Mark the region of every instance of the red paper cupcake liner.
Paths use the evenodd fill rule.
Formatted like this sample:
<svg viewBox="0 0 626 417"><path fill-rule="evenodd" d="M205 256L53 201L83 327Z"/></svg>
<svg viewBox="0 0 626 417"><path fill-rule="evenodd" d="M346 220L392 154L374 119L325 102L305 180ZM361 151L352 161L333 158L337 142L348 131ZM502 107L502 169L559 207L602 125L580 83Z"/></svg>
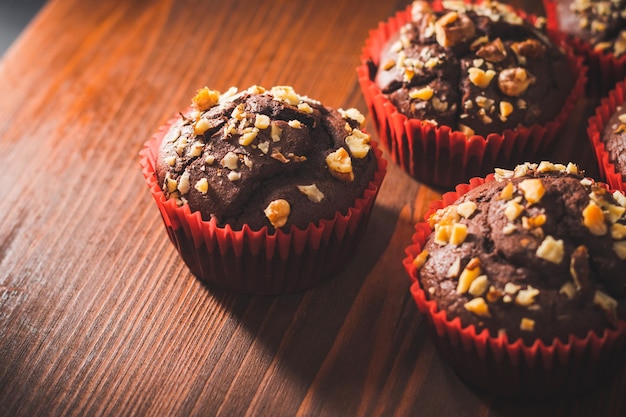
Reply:
<svg viewBox="0 0 626 417"><path fill-rule="evenodd" d="M604 143L601 139L604 130L611 116L617 111L617 107L622 105L626 100L626 80L617 84L614 89L609 92L608 96L603 98L599 107L596 108L595 115L589 118L587 131L589 139L594 150L598 164L601 177L612 188L626 191L626 183L623 176L610 159Z"/></svg>
<svg viewBox="0 0 626 417"><path fill-rule="evenodd" d="M378 168L364 193L344 215L338 211L332 219L323 219L302 230L294 226L287 232L279 230L271 234L266 226L260 230L253 230L246 225L240 230L233 230L229 225L218 227L216 220L203 221L199 212L191 212L188 205L178 206L174 200L167 200L159 185L155 170L159 147L165 134L175 119L159 129L159 130L144 146L140 154L140 162L144 177L158 207L170 239L190 271L205 283L221 288L249 294L282 294L303 290L320 284L338 273L354 255L368 223L370 214L385 174L387 164L375 142L371 143L378 164Z"/></svg>
<svg viewBox="0 0 626 417"><path fill-rule="evenodd" d="M510 168L524 161L540 159L547 151L569 117L579 97L583 96L586 80L586 68L582 63L582 58L575 56L561 34L549 33L552 40L566 51L570 67L577 76L575 83L560 112L555 119L543 125L535 125L490 134L486 137L477 135L467 138L462 132L453 130L447 126L438 126L416 119L411 119L398 111L373 80L374 69L372 65L377 66L380 54L388 39L411 19L411 5L371 31L362 52L360 65L357 69L359 83L381 143L386 148L394 162L410 175L421 182L438 187L450 188L475 176L483 176L492 171L495 166ZM440 9L440 2L434 2L433 8ZM535 19L519 12L521 18Z"/></svg>
<svg viewBox="0 0 626 417"><path fill-rule="evenodd" d="M416 231L412 238L413 244L406 248L403 264L411 280L410 291L420 312L426 320L435 346L456 373L468 384L493 394L521 398L546 399L554 396L579 393L590 389L602 382L607 381L619 366L623 365L626 345L626 321L619 321L616 329L606 329L601 336L591 331L583 338L571 336L565 341L555 338L552 344L547 344L537 339L531 346L525 345L521 339L510 342L505 334L493 338L485 328L479 333L474 325L464 327L459 318L449 319L446 312L439 309L435 300L430 300L419 281L419 271L412 261L421 251L432 231L426 221L416 224ZM495 180L493 174L484 178L472 178L468 184L457 185L456 192L445 193L442 199L433 203L425 217L426 219L438 209L454 203L460 196L486 182Z"/></svg>
<svg viewBox="0 0 626 417"><path fill-rule="evenodd" d="M584 57L584 62L588 69L588 77L587 92L589 96L596 97L603 96L614 87L616 83L622 80L626 77L626 54L616 57L613 53L594 50L594 46L590 43L570 35L564 35L566 40L572 47L576 54ZM557 8L557 2L550 0L543 0L544 10L545 8L548 29L554 31L559 31L559 24Z"/></svg>

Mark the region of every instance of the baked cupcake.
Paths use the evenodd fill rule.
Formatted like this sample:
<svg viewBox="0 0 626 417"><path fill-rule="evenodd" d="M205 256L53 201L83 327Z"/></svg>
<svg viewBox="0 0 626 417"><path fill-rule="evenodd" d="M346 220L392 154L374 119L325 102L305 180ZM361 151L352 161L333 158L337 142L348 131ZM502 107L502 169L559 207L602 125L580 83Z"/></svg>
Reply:
<svg viewBox="0 0 626 417"><path fill-rule="evenodd" d="M601 177L613 188L626 191L626 84L623 80L615 86L606 97L601 100L601 104L596 110L594 116L589 119L588 136L594 149L598 163Z"/></svg>
<svg viewBox="0 0 626 417"><path fill-rule="evenodd" d="M549 27L564 33L568 35L570 41L576 52L585 57L589 70L589 91L592 95L605 94L618 82L626 76L626 0L597 1L593 0L543 0Z"/></svg>
<svg viewBox="0 0 626 417"><path fill-rule="evenodd" d="M539 164L524 163L511 171L498 169L484 180L476 178L468 185L457 187L457 192L444 195L443 201L432 206L425 223L419 223L403 264L412 279L411 292L433 331L435 344L457 373L470 384L497 394L528 397L546 397L585 390L608 378L626 352L626 197L619 190L613 193L583 176L576 166L543 162Z"/></svg>
<svg viewBox="0 0 626 417"><path fill-rule="evenodd" d="M336 110L324 106L319 102L298 94L291 87L281 86L268 89L255 86L239 93L234 87L223 94L203 87L193 99L191 109L168 123L146 145L140 156L143 172L161 213L170 237L191 272L207 283L245 293L282 293L309 288L336 274L354 254L367 223L370 212L386 170L386 163L367 133L362 128L365 119L356 109Z"/></svg>
<svg viewBox="0 0 626 417"><path fill-rule="evenodd" d="M358 69L360 83L382 143L388 148L393 159L418 180L435 186L450 187L473 176L485 174L493 170L494 164L509 166L545 151L569 114L585 83L585 78L580 59L564 52L563 43L557 38L551 39L535 25L508 6L494 2L475 4L459 1L430 4L419 0L371 32L362 55L362 64Z"/></svg>

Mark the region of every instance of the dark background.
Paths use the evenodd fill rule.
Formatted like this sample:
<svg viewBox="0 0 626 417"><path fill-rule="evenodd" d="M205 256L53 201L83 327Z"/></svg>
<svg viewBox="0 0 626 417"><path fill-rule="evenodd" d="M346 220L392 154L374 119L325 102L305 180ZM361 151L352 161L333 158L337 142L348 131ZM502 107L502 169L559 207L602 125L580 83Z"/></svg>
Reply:
<svg viewBox="0 0 626 417"><path fill-rule="evenodd" d="M19 35L24 28L28 24L38 11L46 2L45 0L0 0L0 58Z"/></svg>

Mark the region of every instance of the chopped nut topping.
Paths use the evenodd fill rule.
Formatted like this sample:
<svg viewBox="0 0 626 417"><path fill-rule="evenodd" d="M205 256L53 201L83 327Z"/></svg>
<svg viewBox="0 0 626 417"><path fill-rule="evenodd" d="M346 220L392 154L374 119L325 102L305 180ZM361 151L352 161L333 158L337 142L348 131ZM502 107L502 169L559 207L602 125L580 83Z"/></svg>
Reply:
<svg viewBox="0 0 626 417"><path fill-rule="evenodd" d="M271 124L271 137L273 142L278 142L281 140L282 130L282 129L275 124Z"/></svg>
<svg viewBox="0 0 626 417"><path fill-rule="evenodd" d="M505 235L509 235L517 231L517 226L516 226L513 224L510 223L503 227L502 232Z"/></svg>
<svg viewBox="0 0 626 417"><path fill-rule="evenodd" d="M269 148L270 146L269 142L262 142L257 145L259 151L260 149L263 154L267 154L269 152Z"/></svg>
<svg viewBox="0 0 626 417"><path fill-rule="evenodd" d="M510 200L506 205L504 212L505 215L509 221L513 221L518 218L521 214L523 212L524 208L522 205L517 202L513 200Z"/></svg>
<svg viewBox="0 0 626 417"><path fill-rule="evenodd" d="M469 127L465 125L461 124L459 124L459 129L465 136L470 137L474 135L475 133L475 131Z"/></svg>
<svg viewBox="0 0 626 417"><path fill-rule="evenodd" d="M437 97L433 97L431 101L431 103L434 109L439 112L445 112L448 108L448 104L446 101L442 101L438 98Z"/></svg>
<svg viewBox="0 0 626 417"><path fill-rule="evenodd" d="M235 153L231 151L232 152L228 152L220 162L222 166L231 170L234 170L238 168L239 164L239 157Z"/></svg>
<svg viewBox="0 0 626 417"><path fill-rule="evenodd" d="M511 282L507 282L505 285L504 290L505 293L511 295L515 295L521 288L522 287L518 285Z"/></svg>
<svg viewBox="0 0 626 417"><path fill-rule="evenodd" d="M611 237L615 240L621 240L626 238L626 225L618 223L615 223L611 225L610 229Z"/></svg>
<svg viewBox="0 0 626 417"><path fill-rule="evenodd" d="M502 121L506 121L507 117L512 113L514 109L512 104L506 101L501 101L499 105L500 115L500 117Z"/></svg>
<svg viewBox="0 0 626 417"><path fill-rule="evenodd" d="M236 171L230 171L227 176L228 179L232 182L233 182L237 181L241 179L241 173Z"/></svg>
<svg viewBox="0 0 626 417"><path fill-rule="evenodd" d="M358 122L361 127L364 127L365 123L365 117L359 110L355 108L351 108L346 110L340 108L338 110L342 117L342 118L347 119L351 119L357 122Z"/></svg>
<svg viewBox="0 0 626 417"><path fill-rule="evenodd" d="M283 163L288 163L291 161L285 157L278 149L274 148L273 148L270 156L275 159Z"/></svg>
<svg viewBox="0 0 626 417"><path fill-rule="evenodd" d="M186 169L180 177L178 183L178 191L183 195L188 193L190 189L190 174Z"/></svg>
<svg viewBox="0 0 626 417"><path fill-rule="evenodd" d="M520 324L520 330L525 331L533 331L535 327L535 321L531 319L527 318L522 318Z"/></svg>
<svg viewBox="0 0 626 417"><path fill-rule="evenodd" d="M517 68L511 68L502 70L498 77L498 85L500 89L506 96L517 97L525 93L529 86L535 82L535 78L529 75L524 68L519 67Z"/></svg>
<svg viewBox="0 0 626 417"><path fill-rule="evenodd" d="M613 249L619 258L623 260L626 259L626 241L619 241L613 243Z"/></svg>
<svg viewBox="0 0 626 417"><path fill-rule="evenodd" d="M168 165L170 166L174 166L176 163L176 157L172 156L164 158L164 162Z"/></svg>
<svg viewBox="0 0 626 417"><path fill-rule="evenodd" d="M295 106L299 104L301 100L298 95L291 86L275 86L270 89L269 94L273 96L277 100L282 101Z"/></svg>
<svg viewBox="0 0 626 417"><path fill-rule="evenodd" d="M423 266L427 259L430 253L426 250L422 250L415 258L412 263L419 269Z"/></svg>
<svg viewBox="0 0 626 417"><path fill-rule="evenodd" d="M540 291L536 289L529 285L527 289L520 290L517 294L515 298L515 304L522 306L527 307L534 303L536 295L539 295Z"/></svg>
<svg viewBox="0 0 626 417"><path fill-rule="evenodd" d="M210 90L207 86L197 91L196 95L192 98L192 105L200 111L204 111L209 109L219 103L220 95L220 91Z"/></svg>
<svg viewBox="0 0 626 417"><path fill-rule="evenodd" d="M620 206L625 207L626 207L626 197L621 191L617 190L612 194L613 197Z"/></svg>
<svg viewBox="0 0 626 417"><path fill-rule="evenodd" d="M548 235L537 249L536 256L549 262L556 264L560 264L563 258L564 254L564 247L563 240L559 239L559 240L554 239L552 236Z"/></svg>
<svg viewBox="0 0 626 417"><path fill-rule="evenodd" d="M338 149L330 154L326 157L326 164L331 174L336 178L342 181L350 182L354 180L354 175L351 160L349 154L342 146Z"/></svg>
<svg viewBox="0 0 626 417"><path fill-rule="evenodd" d="M593 302L594 304L604 310L608 320L613 324L617 323L617 310L618 302L613 298L601 291L597 290L594 295Z"/></svg>
<svg viewBox="0 0 626 417"><path fill-rule="evenodd" d="M542 213L532 217L523 217L522 220L523 227L528 230L533 229L540 227L544 225L546 221L546 215Z"/></svg>
<svg viewBox="0 0 626 417"><path fill-rule="evenodd" d="M482 45L488 42L489 39L488 36L483 36L476 38L470 45L469 50L474 51L481 47L481 45Z"/></svg>
<svg viewBox="0 0 626 417"><path fill-rule="evenodd" d="M560 288L559 292L560 294L564 294L569 300L573 299L576 293L576 289L573 283L571 282L567 282Z"/></svg>
<svg viewBox="0 0 626 417"><path fill-rule="evenodd" d="M259 130L258 128L254 127L250 128L246 128L243 133L241 137L239 139L239 144L243 146L249 146L256 138L258 134Z"/></svg>
<svg viewBox="0 0 626 417"><path fill-rule="evenodd" d="M298 185L297 187L301 193L307 196L309 200L315 203L319 203L324 199L324 195L319 189L315 183L310 185Z"/></svg>
<svg viewBox="0 0 626 417"><path fill-rule="evenodd" d="M514 187L512 183L512 182L509 181L506 186L502 189L499 195L499 199L504 200L511 200L513 196L514 191Z"/></svg>
<svg viewBox="0 0 626 417"><path fill-rule="evenodd" d="M533 204L539 202L542 198L545 192L545 188L540 178L534 178L532 179L526 179L519 183L518 187L523 193L525 198L529 204Z"/></svg>
<svg viewBox="0 0 626 417"><path fill-rule="evenodd" d="M461 203L457 205L456 209L458 214L467 219L468 218L474 213L477 207L475 203L472 201L467 201Z"/></svg>
<svg viewBox="0 0 626 417"><path fill-rule="evenodd" d="M203 194L205 194L208 192L209 186L207 178L201 178L201 179L197 181L194 187L196 190Z"/></svg>
<svg viewBox="0 0 626 417"><path fill-rule="evenodd" d="M450 240L450 236L452 232L452 225L446 224L435 224L434 242L441 246L448 244Z"/></svg>
<svg viewBox="0 0 626 417"><path fill-rule="evenodd" d="M579 173L579 171L578 166L570 162L566 167L566 173L575 175Z"/></svg>
<svg viewBox="0 0 626 417"><path fill-rule="evenodd" d="M471 19L465 15L460 15L456 12L452 11L443 16L435 22L435 29L436 39L439 44L445 48L451 47L461 42L471 39L475 34L475 26Z"/></svg>
<svg viewBox="0 0 626 417"><path fill-rule="evenodd" d="M481 296L486 292L489 285L488 279L486 275L481 275L472 281L467 292L471 295L476 297Z"/></svg>
<svg viewBox="0 0 626 417"><path fill-rule="evenodd" d="M358 159L362 159L366 157L370 150L370 134L365 133L358 129L353 129L352 134L346 137L345 141L349 149L352 156Z"/></svg>
<svg viewBox="0 0 626 417"><path fill-rule="evenodd" d="M389 59L382 65L382 69L386 71L387 71L395 67L396 63L396 61L392 59Z"/></svg>
<svg viewBox="0 0 626 417"><path fill-rule="evenodd" d="M482 69L474 67L470 67L468 70L469 76L469 80L476 86L482 89L486 89L496 74L495 70L491 70L483 71Z"/></svg>
<svg viewBox="0 0 626 417"><path fill-rule="evenodd" d="M461 259L457 258L447 271L447 277L449 278L453 278L459 276L461 269L460 271L461 265Z"/></svg>
<svg viewBox="0 0 626 417"><path fill-rule="evenodd" d="M254 123L255 128L259 129L260 130L267 129L270 125L271 122L269 116L261 114L257 114L255 118L255 125Z"/></svg>
<svg viewBox="0 0 626 417"><path fill-rule="evenodd" d="M434 92L432 88L430 86L426 86L426 87L411 90L409 93L409 97L413 99L418 99L426 101L430 100L432 97Z"/></svg>
<svg viewBox="0 0 626 417"><path fill-rule="evenodd" d="M459 223L454 223L450 235L450 244L454 245L458 245L462 244L465 240L467 236L467 225Z"/></svg>
<svg viewBox="0 0 626 417"><path fill-rule="evenodd" d="M541 58L545 52L545 47L538 40L534 39L528 39L521 42L516 42L511 45L511 47L516 54L528 58L534 59Z"/></svg>
<svg viewBox="0 0 626 417"><path fill-rule="evenodd" d="M488 302L494 303L495 302L502 297L503 293L498 289L493 286L490 286L488 292L486 296Z"/></svg>
<svg viewBox="0 0 626 417"><path fill-rule="evenodd" d="M496 38L495 40L481 47L476 53L476 55L485 59L490 62L499 63L506 59L507 54L503 44L500 38Z"/></svg>
<svg viewBox="0 0 626 417"><path fill-rule="evenodd" d="M302 128L302 125L300 121L298 120L290 120L288 123L289 126L293 128L298 129Z"/></svg>
<svg viewBox="0 0 626 417"><path fill-rule="evenodd" d="M273 201L266 207L264 211L265 215L273 226L276 228L280 228L286 224L290 213L290 206L289 202L283 199L278 199Z"/></svg>
<svg viewBox="0 0 626 417"><path fill-rule="evenodd" d="M197 157L201 155L204 145L201 141L197 141L190 147L189 152L189 156L193 157Z"/></svg>
<svg viewBox="0 0 626 417"><path fill-rule="evenodd" d="M607 226L604 219L604 215L601 208L597 204L592 201L590 201L587 207L582 211L583 219L583 223L592 234L597 236L601 236L606 234L608 230Z"/></svg>
<svg viewBox="0 0 626 417"><path fill-rule="evenodd" d="M304 103L299 103L297 106L299 110L303 112L308 114L312 114L313 112L313 108L307 103L302 102Z"/></svg>
<svg viewBox="0 0 626 417"><path fill-rule="evenodd" d="M205 163L212 166L215 161L215 157L216 156L208 154L205 159Z"/></svg>
<svg viewBox="0 0 626 417"><path fill-rule="evenodd" d="M583 245L579 245L574 251L570 259L570 267L569 271L577 290L583 289L584 290L590 286L590 282L589 278L590 272L589 260L587 248Z"/></svg>
<svg viewBox="0 0 626 417"><path fill-rule="evenodd" d="M165 186L169 194L176 192L178 186L178 182L174 179L170 178L171 177L166 176L165 182Z"/></svg>
<svg viewBox="0 0 626 417"><path fill-rule="evenodd" d="M194 125L194 134L198 136L198 135L202 135L210 128L210 124L208 120L204 118L201 118L197 120L197 121Z"/></svg>
<svg viewBox="0 0 626 417"><path fill-rule="evenodd" d="M483 317L491 317L488 306L485 301L482 297L478 297L471 300L464 304L464 308L478 316Z"/></svg>
<svg viewBox="0 0 626 417"><path fill-rule="evenodd" d="M460 275L458 284L456 290L458 294L463 294L467 292L471 284L475 279L481 275L480 260L479 258L472 258L468 263Z"/></svg>

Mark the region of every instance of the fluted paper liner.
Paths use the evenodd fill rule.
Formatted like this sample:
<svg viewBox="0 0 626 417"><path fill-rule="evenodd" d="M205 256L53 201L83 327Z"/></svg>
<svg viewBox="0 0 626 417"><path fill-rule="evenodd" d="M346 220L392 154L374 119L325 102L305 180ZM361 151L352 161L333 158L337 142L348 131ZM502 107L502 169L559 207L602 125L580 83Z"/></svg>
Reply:
<svg viewBox="0 0 626 417"><path fill-rule="evenodd" d="M159 147L163 137L175 119L173 119L159 130L144 146L140 154L140 162L145 180L158 207L170 239L192 273L206 283L221 288L249 294L282 294L306 289L317 285L329 279L343 268L354 255L368 223L370 214L386 171L387 164L375 142L371 143L378 164L378 168L364 193L344 215L338 211L332 219L323 219L302 230L294 226L287 232L280 230L270 234L267 227L254 231L246 225L240 230L234 230L228 225L220 228L214 218L209 221L203 220L199 212L191 212L188 205L178 206L173 199L168 200L159 186L155 170Z"/></svg>
<svg viewBox="0 0 626 417"><path fill-rule="evenodd" d="M603 96L614 87L616 83L622 80L626 77L626 54L617 57L612 53L594 49L593 45L589 42L583 40L572 35L564 35L566 41L570 44L577 55L584 57L584 63L588 68L588 75L589 81L587 91L590 96ZM559 31L557 4L554 0L543 0L544 9L545 9L548 28L553 31Z"/></svg>
<svg viewBox="0 0 626 417"><path fill-rule="evenodd" d="M547 151L571 113L577 100L583 93L586 81L586 68L582 64L582 58L575 56L560 33L549 33L552 40L566 52L572 72L578 76L560 112L555 119L543 125L534 125L490 134L485 137L477 135L468 138L461 132L446 126L436 126L428 122L410 118L399 112L374 82L375 69L371 65L377 66L380 54L388 39L405 24L411 21L411 5L384 22L380 22L377 28L371 31L362 51L361 64L357 69L359 83L381 143L388 151L392 159L406 172L419 181L430 185L449 189L476 176L483 176L492 171L494 167L512 168L519 163L529 160L540 159ZM519 11L522 18L534 19ZM435 2L433 8L441 7L440 2Z"/></svg>
<svg viewBox="0 0 626 417"><path fill-rule="evenodd" d="M556 338L550 345L538 340L528 347L521 339L509 341L506 335L491 336L486 328L479 333L474 325L463 326L459 318L449 318L446 312L439 309L436 302L429 299L419 280L419 271L413 263L416 256L420 253L432 231L426 221L416 224L416 231L412 238L413 244L406 248L403 264L411 280L410 291L420 312L425 319L437 350L461 379L473 386L493 394L519 398L547 399L556 396L583 392L610 378L616 367L624 362L626 343L626 321L619 321L616 329L607 329L600 335L590 331L584 339L571 335L566 342ZM425 217L426 219L438 209L450 205L469 190L494 179L492 174L485 179L473 178L470 183L457 186L456 191L444 194L443 199L433 203Z"/></svg>
<svg viewBox="0 0 626 417"><path fill-rule="evenodd" d="M626 191L626 183L624 179L626 176L621 173L610 159L609 154L602 139L602 134L611 116L617 111L617 107L623 105L626 100L626 79L616 85L614 89L610 91L608 95L601 100L601 104L596 108L595 113L588 121L588 137L594 150L599 167L600 174L603 180L607 182L611 188L618 189L622 191Z"/></svg>

